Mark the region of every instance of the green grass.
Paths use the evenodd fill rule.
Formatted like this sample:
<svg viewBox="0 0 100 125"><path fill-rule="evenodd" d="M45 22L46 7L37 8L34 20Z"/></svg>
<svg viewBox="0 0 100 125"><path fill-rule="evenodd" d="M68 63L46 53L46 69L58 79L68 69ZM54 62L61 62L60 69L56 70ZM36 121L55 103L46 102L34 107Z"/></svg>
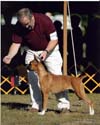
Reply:
<svg viewBox="0 0 100 125"><path fill-rule="evenodd" d="M61 113L56 112L57 108L57 102L54 95L50 95L48 105L48 112L46 112L45 116L40 116L36 113L28 112L30 111L25 110L30 103L30 96L28 95L1 95L1 125L100 125L100 94L88 94L89 98L90 98L94 101L95 107L94 105L95 110L95 114L94 116L90 116L88 112L88 107L83 101L79 102L77 97L72 93L68 95L69 96L71 104L71 112Z"/></svg>

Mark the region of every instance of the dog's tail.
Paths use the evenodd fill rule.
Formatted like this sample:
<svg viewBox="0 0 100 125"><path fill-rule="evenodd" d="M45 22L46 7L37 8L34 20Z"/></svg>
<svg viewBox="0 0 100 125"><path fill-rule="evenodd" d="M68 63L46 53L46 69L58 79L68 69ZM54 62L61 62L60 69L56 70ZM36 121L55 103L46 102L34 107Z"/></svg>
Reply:
<svg viewBox="0 0 100 125"><path fill-rule="evenodd" d="M79 78L83 80L84 78L88 77L88 74L86 72L85 75L81 75ZM95 76L95 72L92 76L94 77Z"/></svg>
<svg viewBox="0 0 100 125"><path fill-rule="evenodd" d="M89 76L85 75L87 74L83 75L78 78L83 79Z"/></svg>

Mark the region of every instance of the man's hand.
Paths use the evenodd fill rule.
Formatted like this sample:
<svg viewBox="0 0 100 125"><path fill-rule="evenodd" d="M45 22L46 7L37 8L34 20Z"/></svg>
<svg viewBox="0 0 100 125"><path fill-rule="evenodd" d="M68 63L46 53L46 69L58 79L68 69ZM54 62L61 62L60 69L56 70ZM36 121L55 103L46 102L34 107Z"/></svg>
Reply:
<svg viewBox="0 0 100 125"><path fill-rule="evenodd" d="M39 57L40 57L43 62L46 58L48 53L45 49L40 55Z"/></svg>
<svg viewBox="0 0 100 125"><path fill-rule="evenodd" d="M19 42L19 44L17 43L12 43L9 50L8 54L3 58L3 62L7 64L11 64L10 63L12 59L17 53L21 45Z"/></svg>
<svg viewBox="0 0 100 125"><path fill-rule="evenodd" d="M3 59L3 62L7 64L11 64L10 63L12 59L8 54L7 57L6 55Z"/></svg>

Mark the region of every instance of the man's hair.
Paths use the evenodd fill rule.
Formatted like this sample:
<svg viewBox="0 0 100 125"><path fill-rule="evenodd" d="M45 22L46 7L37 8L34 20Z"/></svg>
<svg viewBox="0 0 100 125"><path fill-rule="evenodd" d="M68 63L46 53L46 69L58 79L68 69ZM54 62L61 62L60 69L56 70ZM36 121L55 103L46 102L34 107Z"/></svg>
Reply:
<svg viewBox="0 0 100 125"><path fill-rule="evenodd" d="M32 11L28 8L24 8L20 9L17 13L17 16L18 20L19 20L25 16L29 17L31 20L32 15Z"/></svg>

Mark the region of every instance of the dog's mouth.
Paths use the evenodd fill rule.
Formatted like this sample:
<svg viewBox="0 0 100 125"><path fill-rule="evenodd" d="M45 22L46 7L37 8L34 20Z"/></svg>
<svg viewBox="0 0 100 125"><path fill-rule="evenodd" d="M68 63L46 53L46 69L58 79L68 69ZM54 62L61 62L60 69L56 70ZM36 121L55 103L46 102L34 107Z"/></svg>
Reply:
<svg viewBox="0 0 100 125"><path fill-rule="evenodd" d="M33 65L30 64L28 65L27 66L27 70L34 71L36 70L31 66Z"/></svg>

